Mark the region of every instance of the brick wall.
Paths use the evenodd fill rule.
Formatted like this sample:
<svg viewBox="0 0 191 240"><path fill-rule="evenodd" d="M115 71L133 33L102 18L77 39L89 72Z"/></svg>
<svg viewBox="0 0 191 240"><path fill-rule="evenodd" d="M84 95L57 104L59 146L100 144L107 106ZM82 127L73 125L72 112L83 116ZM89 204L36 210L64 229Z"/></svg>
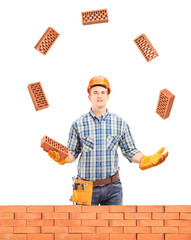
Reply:
<svg viewBox="0 0 191 240"><path fill-rule="evenodd" d="M54 206L0 206L0 240L70 240L86 240L90 239L97 240L153 240L191 240L191 206L180 205L158 206L160 205L148 206L131 206L127 205L121 206L91 206L58 205Z"/></svg>

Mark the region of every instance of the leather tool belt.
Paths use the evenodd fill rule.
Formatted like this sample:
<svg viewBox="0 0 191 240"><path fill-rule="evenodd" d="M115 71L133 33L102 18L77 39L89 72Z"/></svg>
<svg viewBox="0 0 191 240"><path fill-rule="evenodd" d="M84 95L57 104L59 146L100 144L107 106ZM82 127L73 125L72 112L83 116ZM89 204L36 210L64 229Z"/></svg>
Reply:
<svg viewBox="0 0 191 240"><path fill-rule="evenodd" d="M116 174L108 178L100 180L94 181L93 182L93 187L95 187L109 184L115 182L119 177L119 172L116 173Z"/></svg>
<svg viewBox="0 0 191 240"><path fill-rule="evenodd" d="M87 205L91 205L92 198L93 184L91 181L87 181L78 179L76 179L75 184L74 182L73 189L72 202L74 202L78 204Z"/></svg>

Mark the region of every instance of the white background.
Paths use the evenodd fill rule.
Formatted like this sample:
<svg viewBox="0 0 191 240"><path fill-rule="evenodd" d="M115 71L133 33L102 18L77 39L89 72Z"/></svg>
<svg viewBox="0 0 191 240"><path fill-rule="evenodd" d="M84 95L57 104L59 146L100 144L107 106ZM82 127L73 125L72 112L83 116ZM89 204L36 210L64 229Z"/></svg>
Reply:
<svg viewBox="0 0 191 240"><path fill-rule="evenodd" d="M147 204L151 205L160 204L191 204L190 185L191 181L190 172L191 165L190 148L191 119L190 110L190 82L191 78L190 65L191 50L190 45L191 34L190 27L191 20L189 0L163 0L159 1L147 0L122 1L106 0L75 0L71 1L61 0L50 1L46 0L36 1L13 0L0 2L0 12L1 34L0 41L0 79L1 83L0 102L1 109L0 128L0 205L19 204L29 205L34 204L59 204L64 205L73 204L68 200L72 194L72 176L76 176L77 168L77 162L60 166L50 159L40 146L40 141L45 134L66 146L71 123L83 114L88 112L91 106L86 91L89 80L96 75L103 75L109 80L111 87L110 99L108 105L108 110L122 117L128 123L137 147L143 154L148 155L154 154L163 145L170 154L164 163L157 167L142 171L137 164L131 163L123 157L119 148L120 166L120 174L123 186L124 204ZM170 117L164 120L155 113L160 90L166 88L174 94L175 98ZM27 88L28 84L40 81L50 106L43 110L36 112ZM150 62L146 61L133 41L137 37L142 33L146 34L160 56ZM48 27L53 27L60 35L46 56L38 52L34 47ZM109 23L82 26L81 12L108 8Z"/></svg>

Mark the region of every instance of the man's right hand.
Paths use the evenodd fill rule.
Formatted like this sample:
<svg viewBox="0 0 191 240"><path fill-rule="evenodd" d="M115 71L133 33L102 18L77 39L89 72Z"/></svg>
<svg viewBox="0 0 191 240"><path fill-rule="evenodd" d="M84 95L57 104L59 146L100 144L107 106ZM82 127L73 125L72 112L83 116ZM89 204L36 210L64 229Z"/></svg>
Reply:
<svg viewBox="0 0 191 240"><path fill-rule="evenodd" d="M48 153L49 156L55 161L61 165L65 165L64 164L69 162L69 158L68 155L65 159L61 159L58 152L50 150Z"/></svg>

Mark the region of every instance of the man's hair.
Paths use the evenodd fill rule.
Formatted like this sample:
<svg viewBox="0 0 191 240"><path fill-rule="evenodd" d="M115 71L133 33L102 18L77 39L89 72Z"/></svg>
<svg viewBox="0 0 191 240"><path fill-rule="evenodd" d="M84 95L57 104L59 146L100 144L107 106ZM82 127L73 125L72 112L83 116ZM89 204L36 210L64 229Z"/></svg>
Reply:
<svg viewBox="0 0 191 240"><path fill-rule="evenodd" d="M107 87L103 85L99 84L96 84L92 86L88 89L90 90L89 93L90 96L91 89L96 86L100 86L105 88L106 90L107 88L107 94L109 94L109 91Z"/></svg>

